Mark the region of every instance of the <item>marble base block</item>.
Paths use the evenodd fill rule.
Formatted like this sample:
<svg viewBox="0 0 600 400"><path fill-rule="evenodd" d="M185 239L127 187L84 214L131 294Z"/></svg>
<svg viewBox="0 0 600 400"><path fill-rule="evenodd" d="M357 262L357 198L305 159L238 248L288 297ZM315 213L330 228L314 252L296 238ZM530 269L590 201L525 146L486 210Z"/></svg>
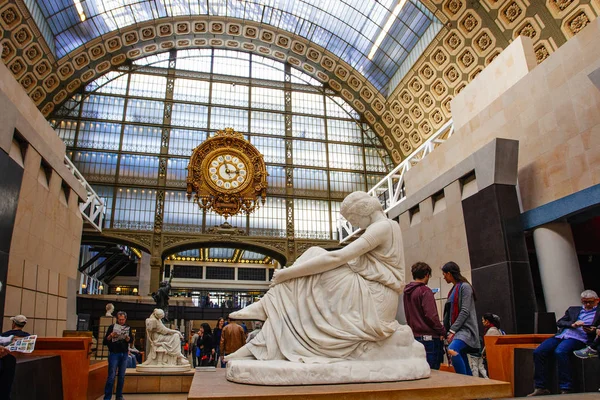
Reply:
<svg viewBox="0 0 600 400"><path fill-rule="evenodd" d="M235 399L258 400L314 400L333 399L356 400L455 400L489 398L503 398L512 396L510 383L433 370L429 378L409 381L327 385L270 386L258 385L241 385L224 379L226 371L218 367L217 372L209 374L195 373L193 381L188 396L188 400L230 400Z"/></svg>
<svg viewBox="0 0 600 400"><path fill-rule="evenodd" d="M159 371L141 372L132 368L126 370L125 383L123 393L189 393L195 370L189 370L184 372L164 371Z"/></svg>
<svg viewBox="0 0 600 400"><path fill-rule="evenodd" d="M152 373L169 373L184 372L193 371L193 368L189 365L148 365L138 364L135 369L139 372Z"/></svg>
<svg viewBox="0 0 600 400"><path fill-rule="evenodd" d="M326 364L308 364L285 361L233 360L227 363L226 377L229 381L246 384L279 386L284 385L308 385L353 383L388 382L422 379L430 377L430 367L424 358L416 357L401 360L361 361L344 361Z"/></svg>

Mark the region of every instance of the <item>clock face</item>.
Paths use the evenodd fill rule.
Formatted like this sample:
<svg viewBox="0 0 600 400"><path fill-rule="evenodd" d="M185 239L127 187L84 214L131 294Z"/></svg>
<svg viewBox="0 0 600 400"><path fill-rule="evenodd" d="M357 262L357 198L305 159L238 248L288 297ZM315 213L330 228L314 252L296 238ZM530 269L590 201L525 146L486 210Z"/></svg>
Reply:
<svg viewBox="0 0 600 400"><path fill-rule="evenodd" d="M208 169L209 182L214 186L221 190L235 190L241 188L248 180L249 175L246 161L239 156L232 152L222 152L209 160Z"/></svg>

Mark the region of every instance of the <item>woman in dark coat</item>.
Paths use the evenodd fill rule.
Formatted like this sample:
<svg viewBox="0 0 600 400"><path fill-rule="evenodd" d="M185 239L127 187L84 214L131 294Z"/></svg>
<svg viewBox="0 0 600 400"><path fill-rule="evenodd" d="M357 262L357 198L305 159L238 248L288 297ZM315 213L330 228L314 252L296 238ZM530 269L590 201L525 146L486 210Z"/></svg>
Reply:
<svg viewBox="0 0 600 400"><path fill-rule="evenodd" d="M196 355L200 360L200 366L205 366L214 365L214 360L216 360L216 356L214 343L212 334L210 326L206 323L202 323L197 341L197 351Z"/></svg>

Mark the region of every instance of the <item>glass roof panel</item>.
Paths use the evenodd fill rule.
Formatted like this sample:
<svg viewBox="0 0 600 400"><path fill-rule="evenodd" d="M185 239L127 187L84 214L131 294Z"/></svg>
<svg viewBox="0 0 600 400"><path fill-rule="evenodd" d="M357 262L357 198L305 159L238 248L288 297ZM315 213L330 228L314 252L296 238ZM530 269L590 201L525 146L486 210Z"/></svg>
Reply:
<svg viewBox="0 0 600 400"><path fill-rule="evenodd" d="M240 258L246 260L258 261L262 261L266 256L263 254L247 250L245 250Z"/></svg>
<svg viewBox="0 0 600 400"><path fill-rule="evenodd" d="M234 248L210 248L209 251L209 257L212 258L226 259L230 259L233 257L235 250Z"/></svg>
<svg viewBox="0 0 600 400"><path fill-rule="evenodd" d="M274 26L299 35L325 48L351 65L371 81L376 88L384 93L390 79L398 69L405 56L436 18L423 7L414 3L419 0L382 0L376 1L354 0L330 0L326 1L306 0L111 0L87 0L82 2L86 19L82 22L72 0L35 0L43 13L54 36L57 56L61 57L85 43L104 34L133 24L164 17L207 15L236 18ZM390 27L374 57L370 60L368 55L390 18L393 19ZM392 14L398 3L406 1L396 18Z"/></svg>

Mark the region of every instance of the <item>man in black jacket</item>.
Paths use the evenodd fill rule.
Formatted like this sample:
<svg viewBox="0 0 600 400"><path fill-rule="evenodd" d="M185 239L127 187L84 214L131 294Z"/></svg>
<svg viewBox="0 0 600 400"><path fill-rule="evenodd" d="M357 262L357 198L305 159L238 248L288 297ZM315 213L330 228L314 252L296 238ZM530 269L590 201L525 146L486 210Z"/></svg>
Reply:
<svg viewBox="0 0 600 400"><path fill-rule="evenodd" d="M547 388L547 379L549 358L554 356L557 361L559 386L561 394L571 393L572 387L571 367L569 357L572 352L583 348L595 338L595 332L591 327L600 324L600 310L597 306L599 302L598 295L593 290L586 290L580 294L583 306L573 306L568 308L564 316L557 321L559 332L553 337L546 340L539 345L534 352L535 373L534 378L535 390L528 396L537 396L551 394Z"/></svg>
<svg viewBox="0 0 600 400"><path fill-rule="evenodd" d="M124 311L117 312L117 324L110 325L107 331L103 343L109 348L108 369L108 375L105 387L105 391L104 400L111 400L114 383L118 368L118 375L116 395L116 400L123 400L122 394L124 383L125 374L128 356L128 349L130 327L126 325L127 315Z"/></svg>
<svg viewBox="0 0 600 400"><path fill-rule="evenodd" d="M23 315L18 315L10 318L12 322L12 326L11 330L3 332L0 336L5 337L13 336L22 337L26 337L31 335L23 330L27 322L27 318Z"/></svg>

